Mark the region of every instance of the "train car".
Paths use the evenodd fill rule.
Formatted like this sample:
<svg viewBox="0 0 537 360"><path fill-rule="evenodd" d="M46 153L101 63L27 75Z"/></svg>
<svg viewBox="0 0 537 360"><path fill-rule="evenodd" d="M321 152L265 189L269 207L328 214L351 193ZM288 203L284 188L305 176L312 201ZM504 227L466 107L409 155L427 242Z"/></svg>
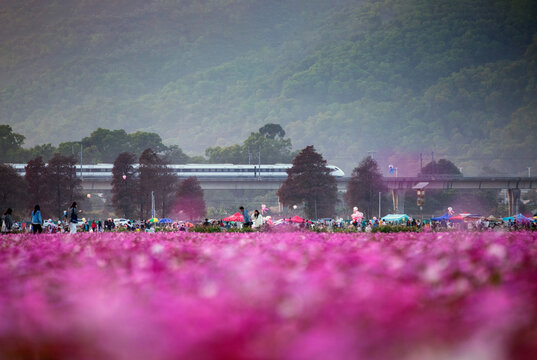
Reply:
<svg viewBox="0 0 537 360"><path fill-rule="evenodd" d="M180 177L217 178L242 177L246 178L250 177L267 178L283 178L287 177L287 171L293 164L255 165L214 164L185 164L183 165L167 165L173 173ZM97 164L95 165L76 165L76 170L77 176L90 179L101 179L112 178L112 174L113 164ZM344 173L338 166L329 165L332 175L336 177L343 177ZM10 164L22 177L25 173L25 164ZM134 164L134 169L138 168L138 164Z"/></svg>

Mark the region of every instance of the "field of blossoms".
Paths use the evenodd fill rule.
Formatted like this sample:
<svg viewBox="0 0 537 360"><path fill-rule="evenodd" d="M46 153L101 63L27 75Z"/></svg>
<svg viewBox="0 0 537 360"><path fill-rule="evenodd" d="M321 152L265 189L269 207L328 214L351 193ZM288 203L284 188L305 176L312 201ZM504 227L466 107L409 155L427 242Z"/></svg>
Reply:
<svg viewBox="0 0 537 360"><path fill-rule="evenodd" d="M266 359L534 359L537 353L537 233L419 233L391 234L321 234L297 232L293 233L208 234L168 233L13 235L0 237L0 359Z"/></svg>

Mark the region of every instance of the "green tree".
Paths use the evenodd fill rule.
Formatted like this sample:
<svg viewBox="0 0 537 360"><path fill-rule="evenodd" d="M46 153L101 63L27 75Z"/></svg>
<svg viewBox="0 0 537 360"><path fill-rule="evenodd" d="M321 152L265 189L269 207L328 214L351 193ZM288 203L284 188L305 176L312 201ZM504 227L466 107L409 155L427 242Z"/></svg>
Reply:
<svg viewBox="0 0 537 360"><path fill-rule="evenodd" d="M211 147L207 148L205 153L208 158L208 163L257 164L260 160L262 164L290 163L297 154L292 152L292 144L290 139L284 139L285 131L277 124L268 124L259 129L259 132L251 133L249 137L244 141L242 145L234 145L227 147Z"/></svg>
<svg viewBox="0 0 537 360"><path fill-rule="evenodd" d="M164 158L167 163L174 164L185 164L189 162L190 160L189 156L184 153L183 150L176 145L170 145L164 152Z"/></svg>
<svg viewBox="0 0 537 360"><path fill-rule="evenodd" d="M151 214L151 195L156 189L156 184L154 180L158 177L160 162L158 155L151 149L145 149L139 157L138 175L139 183L138 191L136 196L139 208L139 214L142 219L148 219Z"/></svg>
<svg viewBox="0 0 537 360"><path fill-rule="evenodd" d="M209 163L221 163L244 164L248 164L248 155L243 153L243 147L239 145L234 145L227 147L210 147L205 150L206 155Z"/></svg>
<svg viewBox="0 0 537 360"><path fill-rule="evenodd" d="M204 217L206 213L206 207L204 199L204 194L199 182L195 177L190 177L182 181L176 193L176 200L175 211L178 213L184 213L189 220L196 220Z"/></svg>
<svg viewBox="0 0 537 360"><path fill-rule="evenodd" d="M114 161L118 154L129 149L129 137L125 130L111 130L100 128L92 132L89 136L82 139L82 143L85 148L88 148L93 145L101 155L100 160L106 163L110 163Z"/></svg>
<svg viewBox="0 0 537 360"><path fill-rule="evenodd" d="M51 211L55 212L58 217L62 216L64 210L74 201L78 201L81 199L80 186L81 181L76 177L76 161L74 157L64 156L60 154L55 154L50 160L47 167L47 186L50 193Z"/></svg>
<svg viewBox="0 0 537 360"><path fill-rule="evenodd" d="M46 164L40 156L29 161L25 168L25 180L27 187L28 206L30 207L36 204L40 205L42 213L46 214L50 212L51 198L51 194L48 188L48 170Z"/></svg>
<svg viewBox="0 0 537 360"><path fill-rule="evenodd" d="M372 218L374 213L376 201L375 200L378 193L385 191L383 180L377 163L370 155L361 161L358 167L353 170L351 177L347 186L347 191L345 195L345 201L350 208L357 206L361 209L365 209L365 214L367 218Z"/></svg>
<svg viewBox="0 0 537 360"><path fill-rule="evenodd" d="M157 154L168 149L162 142L160 135L153 133L137 131L128 135L128 141L129 151L130 151L136 154L141 154L145 149L150 148L154 150Z"/></svg>
<svg viewBox="0 0 537 360"><path fill-rule="evenodd" d="M139 180L139 189L138 196L140 208L140 214L143 219L150 215L151 193L153 193L155 198L155 207L159 212L159 216L166 217L169 212L172 205L178 179L167 166L166 162L152 149L147 149L140 155L138 172Z"/></svg>
<svg viewBox="0 0 537 360"><path fill-rule="evenodd" d="M427 174L448 175L461 175L459 168L452 162L445 159L441 159L437 161L439 162L433 161L425 165L422 170L422 174Z"/></svg>
<svg viewBox="0 0 537 360"><path fill-rule="evenodd" d="M243 147L243 154L251 153L251 163L256 164L259 156L262 164L289 163L293 160L295 154L291 152L292 145L290 139L276 138L272 138L266 137L260 133L252 133L244 142Z"/></svg>
<svg viewBox="0 0 537 360"><path fill-rule="evenodd" d="M285 137L285 132L281 126L282 125L272 123L268 123L259 129L259 133L267 138L271 139L275 139L276 137L283 138Z"/></svg>
<svg viewBox="0 0 537 360"><path fill-rule="evenodd" d="M25 138L23 135L15 133L9 125L0 125L0 162L14 162L14 160L18 160Z"/></svg>
<svg viewBox="0 0 537 360"><path fill-rule="evenodd" d="M156 200L159 207L161 217L168 217L172 208L174 201L174 196L177 189L178 177L167 167L165 162L163 161L164 166L160 168L159 178L157 179L158 187L156 193Z"/></svg>
<svg viewBox="0 0 537 360"><path fill-rule="evenodd" d="M134 199L138 190L137 173L134 165L136 162L136 157L133 153L123 152L115 159L112 171L112 202L117 214L123 216L128 219L134 219L136 212L136 203Z"/></svg>
<svg viewBox="0 0 537 360"><path fill-rule="evenodd" d="M297 204L303 204L306 216L310 218L317 218L330 217L334 216L335 209L335 205L337 201L337 186L335 178L330 174L330 170L326 165L326 160L323 159L322 155L316 152L313 146L306 146L295 158L292 162L293 166L287 170L288 176L280 188L277 193L280 202L286 206L291 206Z"/></svg>
<svg viewBox="0 0 537 360"><path fill-rule="evenodd" d="M4 211L8 208L12 208L14 212L22 217L25 213L24 209L26 205L26 185L23 178L11 166L0 163L0 211Z"/></svg>
<svg viewBox="0 0 537 360"><path fill-rule="evenodd" d="M47 162L48 161L54 156L54 154L58 152L58 149L54 146L52 144L48 143L49 144L37 145L29 149L28 151L31 159L35 159L36 158L41 157L43 161Z"/></svg>

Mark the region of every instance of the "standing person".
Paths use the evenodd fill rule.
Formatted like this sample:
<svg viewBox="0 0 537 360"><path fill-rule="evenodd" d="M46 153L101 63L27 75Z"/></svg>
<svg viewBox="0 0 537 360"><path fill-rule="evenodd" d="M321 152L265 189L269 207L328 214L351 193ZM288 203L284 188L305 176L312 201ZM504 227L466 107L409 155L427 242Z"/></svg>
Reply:
<svg viewBox="0 0 537 360"><path fill-rule="evenodd" d="M262 226L263 224L263 218L262 216L257 209L254 211L253 218L253 226L254 228L258 228Z"/></svg>
<svg viewBox="0 0 537 360"><path fill-rule="evenodd" d="M251 225L251 219L249 215L247 210L242 206L241 205L239 209L243 217L243 227L245 228L249 228Z"/></svg>
<svg viewBox="0 0 537 360"><path fill-rule="evenodd" d="M6 233L11 231L11 229L13 225L12 213L12 209L10 208L9 208L4 212L3 216L4 215L2 226L2 232Z"/></svg>
<svg viewBox="0 0 537 360"><path fill-rule="evenodd" d="M42 226L43 222L40 210L40 206L39 205L35 205L34 210L32 213L32 220L31 218L32 226L32 230L33 234L39 233L40 235L42 232Z"/></svg>
<svg viewBox="0 0 537 360"><path fill-rule="evenodd" d="M94 219L91 224L91 230L92 232L96 232L97 228L97 224Z"/></svg>
<svg viewBox="0 0 537 360"><path fill-rule="evenodd" d="M70 234L74 234L78 231L77 230L76 226L78 222L78 213L79 211L77 207L77 203L73 202L70 207L68 211L69 223Z"/></svg>

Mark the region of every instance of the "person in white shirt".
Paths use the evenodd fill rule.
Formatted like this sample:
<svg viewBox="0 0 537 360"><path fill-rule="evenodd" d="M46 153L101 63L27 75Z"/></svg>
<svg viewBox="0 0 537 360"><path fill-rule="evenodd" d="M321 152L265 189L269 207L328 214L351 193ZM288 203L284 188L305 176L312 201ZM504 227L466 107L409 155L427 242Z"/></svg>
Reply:
<svg viewBox="0 0 537 360"><path fill-rule="evenodd" d="M258 210L255 210L252 218L253 222L253 227L256 228L257 228L263 225L263 218L261 214L260 214Z"/></svg>

